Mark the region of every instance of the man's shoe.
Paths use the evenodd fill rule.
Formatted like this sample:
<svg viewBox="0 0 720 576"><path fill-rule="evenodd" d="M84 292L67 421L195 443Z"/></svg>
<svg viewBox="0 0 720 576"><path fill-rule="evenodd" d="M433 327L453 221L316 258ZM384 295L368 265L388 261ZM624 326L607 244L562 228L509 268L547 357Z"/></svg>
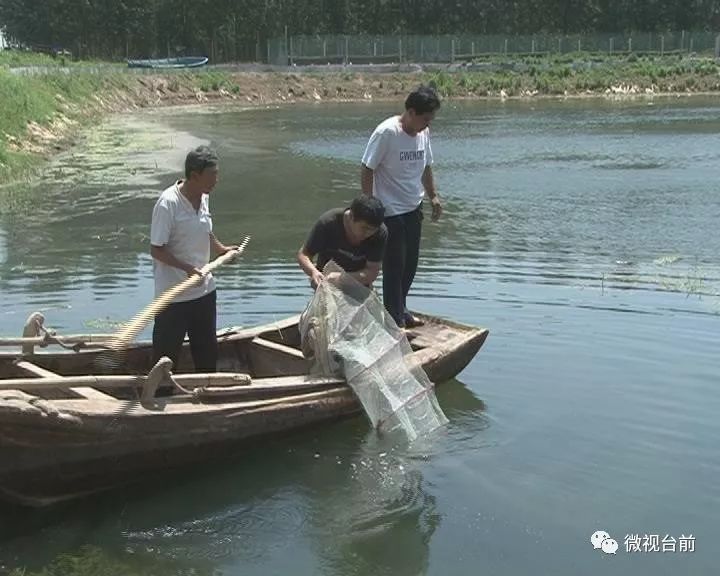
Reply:
<svg viewBox="0 0 720 576"><path fill-rule="evenodd" d="M410 314L406 314L404 320L405 318L405 328L414 328L419 327L424 325L425 323L424 321Z"/></svg>

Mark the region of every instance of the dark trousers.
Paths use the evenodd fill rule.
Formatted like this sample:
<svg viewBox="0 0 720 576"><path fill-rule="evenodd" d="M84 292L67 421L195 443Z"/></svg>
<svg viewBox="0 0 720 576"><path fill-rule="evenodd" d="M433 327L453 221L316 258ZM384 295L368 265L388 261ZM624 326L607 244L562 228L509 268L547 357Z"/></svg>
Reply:
<svg viewBox="0 0 720 576"><path fill-rule="evenodd" d="M417 270L423 215L421 205L415 211L386 218L385 223L388 230L388 238L383 263L383 299L385 307L397 324L401 327L405 325L406 299Z"/></svg>
<svg viewBox="0 0 720 576"><path fill-rule="evenodd" d="M200 298L185 302L174 303L156 316L153 331L153 343L154 363L164 355L172 359L175 371L180 353L186 332L189 338L191 354L196 372L216 372L218 349L216 331L216 290L212 292Z"/></svg>

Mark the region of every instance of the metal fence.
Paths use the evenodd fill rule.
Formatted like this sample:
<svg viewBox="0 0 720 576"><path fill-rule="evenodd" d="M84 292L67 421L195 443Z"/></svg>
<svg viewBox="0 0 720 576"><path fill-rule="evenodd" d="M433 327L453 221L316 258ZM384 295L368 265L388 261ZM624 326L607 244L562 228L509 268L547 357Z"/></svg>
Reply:
<svg viewBox="0 0 720 576"><path fill-rule="evenodd" d="M720 32L677 32L622 34L507 36L501 35L454 36L450 35L436 36L288 36L271 39L267 45L267 63L280 65L305 64L394 63L407 62L430 63L446 63L496 55L540 55L578 53L597 53L610 54L649 53L662 55L669 53L702 53L720 55Z"/></svg>

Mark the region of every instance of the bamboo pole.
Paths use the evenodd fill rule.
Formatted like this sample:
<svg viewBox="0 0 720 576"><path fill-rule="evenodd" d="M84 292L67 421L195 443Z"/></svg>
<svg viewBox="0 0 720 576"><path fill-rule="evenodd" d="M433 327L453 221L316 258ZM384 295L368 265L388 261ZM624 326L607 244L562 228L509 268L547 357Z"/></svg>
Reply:
<svg viewBox="0 0 720 576"><path fill-rule="evenodd" d="M156 315L168 307L177 296L201 282L206 275L225 263L242 254L250 239L246 237L236 250L231 250L204 266L201 270L201 275L192 275L179 284L169 289L155 299L144 309L134 317L132 321L117 334L108 344L108 348L114 352L121 352L129 347L138 335Z"/></svg>

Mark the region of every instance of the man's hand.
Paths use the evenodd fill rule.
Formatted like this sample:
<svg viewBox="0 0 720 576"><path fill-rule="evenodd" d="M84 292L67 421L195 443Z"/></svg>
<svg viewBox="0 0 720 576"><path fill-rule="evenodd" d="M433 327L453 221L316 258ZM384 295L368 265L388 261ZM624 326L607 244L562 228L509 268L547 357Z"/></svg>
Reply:
<svg viewBox="0 0 720 576"><path fill-rule="evenodd" d="M312 275L310 282L313 289L316 289L325 279L325 278L321 271L317 270L314 271Z"/></svg>
<svg viewBox="0 0 720 576"><path fill-rule="evenodd" d="M195 275L202 277L204 276L204 275L201 269L192 266L188 266L185 270L189 278Z"/></svg>
<svg viewBox="0 0 720 576"><path fill-rule="evenodd" d="M431 217L431 221L435 222L438 221L443 211L442 204L439 196L435 195L431 200L432 213Z"/></svg>
<svg viewBox="0 0 720 576"><path fill-rule="evenodd" d="M236 251L239 249L239 245L233 245L229 246L223 246L223 248L219 254L224 255L232 251ZM230 256L228 262L234 262L236 258L237 254L236 252L235 254Z"/></svg>
<svg viewBox="0 0 720 576"><path fill-rule="evenodd" d="M337 286L339 285L342 279L342 273L340 272L331 272L326 278L328 282L329 282Z"/></svg>

